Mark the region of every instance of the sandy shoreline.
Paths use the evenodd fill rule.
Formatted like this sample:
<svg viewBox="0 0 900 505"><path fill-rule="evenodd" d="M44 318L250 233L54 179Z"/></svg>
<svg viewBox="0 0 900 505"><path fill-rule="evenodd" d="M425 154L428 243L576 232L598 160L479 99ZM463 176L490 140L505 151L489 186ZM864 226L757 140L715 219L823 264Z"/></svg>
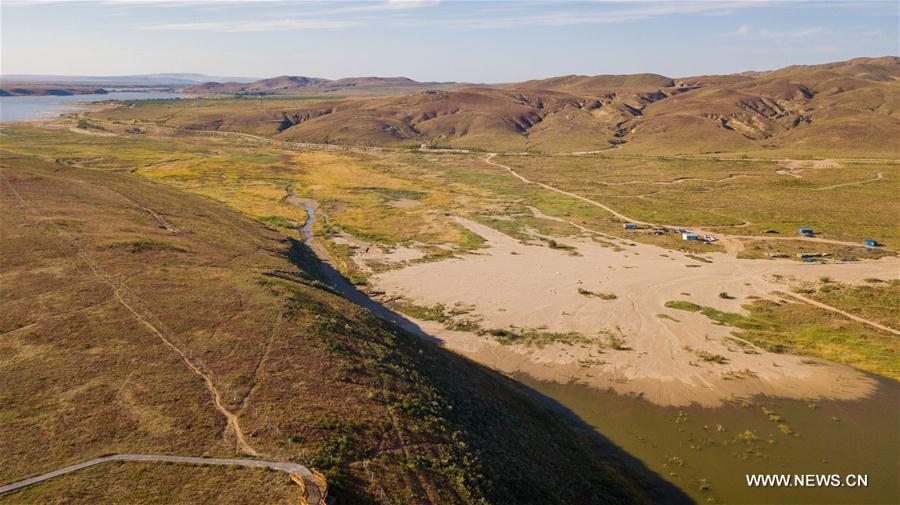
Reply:
<svg viewBox="0 0 900 505"><path fill-rule="evenodd" d="M469 305L484 328L544 328L548 331L575 332L603 341L611 334L620 335L629 350L600 349L592 345L549 344L541 348L498 344L493 337L448 330L440 322L414 321L449 348L505 373L523 372L543 381L576 382L625 394L634 394L661 405L686 405L692 403L713 406L733 398L761 394L794 398L854 399L873 392L875 382L852 368L805 357L769 353L759 348L746 348L727 338L733 329L716 324L703 315L663 307L668 300L684 300L730 312L742 312L749 295L779 299L773 292L788 290L791 284L827 276L840 282L858 283L868 277L896 278L900 269L897 257L865 262L810 264L777 260L741 260L718 253L706 254L709 264L658 246L631 243L618 251L585 237L558 241L576 248L579 255L539 245L527 245L492 229L459 217L458 222L487 240L490 247L475 254L438 262L414 264L373 276L372 288L390 297L403 296L419 305ZM697 359L701 351L726 356L724 365ZM608 300L584 295L579 289L616 296ZM728 292L734 299L720 299L719 292Z"/></svg>

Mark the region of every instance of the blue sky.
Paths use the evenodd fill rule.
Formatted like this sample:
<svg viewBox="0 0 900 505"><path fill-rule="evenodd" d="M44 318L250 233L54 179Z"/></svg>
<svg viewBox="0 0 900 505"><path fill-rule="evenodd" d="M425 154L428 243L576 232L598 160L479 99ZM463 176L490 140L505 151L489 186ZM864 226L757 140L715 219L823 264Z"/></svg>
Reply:
<svg viewBox="0 0 900 505"><path fill-rule="evenodd" d="M4 74L25 73L81 75L114 75L166 72L182 72L259 77L289 74L331 78L368 75L399 76L432 81L506 82L557 75L653 72L675 77L701 74L773 69L792 64L813 64L865 56L898 55L900 12L899 2L825 1L804 2L744 1L575 2L457 1L298 2L129 0L92 2L80 1L3 0L0 4L0 69Z"/></svg>

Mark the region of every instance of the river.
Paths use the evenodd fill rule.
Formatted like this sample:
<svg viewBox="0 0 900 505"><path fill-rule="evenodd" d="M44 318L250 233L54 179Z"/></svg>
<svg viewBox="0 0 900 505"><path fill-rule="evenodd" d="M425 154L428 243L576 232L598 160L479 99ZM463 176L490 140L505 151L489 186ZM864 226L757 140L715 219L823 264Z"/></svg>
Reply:
<svg viewBox="0 0 900 505"><path fill-rule="evenodd" d="M183 94L170 92L152 91L129 91L125 92L112 92L105 94L89 94L58 96L22 96L0 97L0 123L40 119L46 119L62 113L85 109L85 103L115 100L168 99L190 97Z"/></svg>

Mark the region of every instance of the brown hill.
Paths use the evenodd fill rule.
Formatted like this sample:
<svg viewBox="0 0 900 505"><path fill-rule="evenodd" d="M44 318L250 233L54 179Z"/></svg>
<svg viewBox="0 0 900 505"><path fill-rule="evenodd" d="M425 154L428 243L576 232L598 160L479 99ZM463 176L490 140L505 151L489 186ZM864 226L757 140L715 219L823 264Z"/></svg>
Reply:
<svg viewBox="0 0 900 505"><path fill-rule="evenodd" d="M894 57L857 59L824 65L794 66L772 71L675 79L653 74L622 76L567 76L498 86L464 87L361 100L283 103L252 112L242 105L199 114L196 110L168 113L170 125L241 130L306 142L372 145L431 145L485 150L565 152L615 149L624 153L653 154L753 153L757 155L892 157L899 155L896 140L900 131L900 59ZM303 84L300 89L332 90L353 88L377 80L346 80L342 89L334 81Z"/></svg>
<svg viewBox="0 0 900 505"><path fill-rule="evenodd" d="M331 292L320 279L318 265L301 245L215 202L122 173L78 168L59 162L9 154L0 161L5 220L0 221L0 268L5 282L0 283L0 383L6 384L0 409L1 482L5 483L110 453L233 456L253 450L267 459L297 462L324 470L337 503L655 503L685 500L657 478L611 454L614 448L574 431L512 381L401 330ZM9 497L16 502L127 503L135 487L150 495L165 493L165 503L195 503L191 491L219 503L286 503L297 488L283 477L279 495L260 495L259 474L238 469L201 478L188 467L168 466L162 471L126 464L106 466L60 478L64 486L39 485ZM266 489L272 493L279 483L269 478ZM228 423L223 411L230 411L237 421Z"/></svg>
<svg viewBox="0 0 900 505"><path fill-rule="evenodd" d="M575 94L605 94L612 90L622 89L639 90L652 90L674 86L674 81L670 78L656 74L634 74L632 75L609 75L587 76L574 75L550 78L541 80L533 80L511 85L512 88L541 89L559 91Z"/></svg>

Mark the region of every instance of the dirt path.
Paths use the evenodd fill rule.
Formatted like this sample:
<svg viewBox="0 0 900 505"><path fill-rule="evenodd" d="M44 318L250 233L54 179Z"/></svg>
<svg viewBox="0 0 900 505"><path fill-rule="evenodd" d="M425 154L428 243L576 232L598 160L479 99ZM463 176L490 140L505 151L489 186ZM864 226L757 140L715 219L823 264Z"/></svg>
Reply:
<svg viewBox="0 0 900 505"><path fill-rule="evenodd" d="M879 180L883 178L883 172L877 172L875 178L865 180L832 185L818 188L813 188L814 191L819 191L851 186L861 185L865 184Z"/></svg>
<svg viewBox="0 0 900 505"><path fill-rule="evenodd" d="M97 458L72 465L39 475L11 483L0 487L0 494L14 492L50 479L104 463L113 461L175 463L198 465L212 465L235 466L250 468L266 468L299 476L305 482L313 482L313 474L307 467L294 463L247 459L217 458L164 455L138 454L119 454ZM308 494L307 501L312 504L318 504L321 500L321 494L317 485L307 486Z"/></svg>
<svg viewBox="0 0 900 505"><path fill-rule="evenodd" d="M161 228L176 234L181 233L180 229L166 221L166 219L152 208L144 206L129 196L121 192L107 188L103 188L118 195L136 207L148 213L158 224Z"/></svg>
<svg viewBox="0 0 900 505"><path fill-rule="evenodd" d="M641 221L622 214L611 208L594 200L539 182L533 181L521 175L514 169L508 166L492 161L497 153L489 153L484 157L485 163L505 169L512 175L524 182L528 184L533 184L544 188L585 202L603 209L618 218L633 223L648 226L658 226L653 223Z"/></svg>
<svg viewBox="0 0 900 505"><path fill-rule="evenodd" d="M881 324L855 315L826 304L817 301L793 292L785 292L784 295L825 310L839 314L850 319L864 324L874 328L880 330L896 335L900 336L900 331Z"/></svg>

